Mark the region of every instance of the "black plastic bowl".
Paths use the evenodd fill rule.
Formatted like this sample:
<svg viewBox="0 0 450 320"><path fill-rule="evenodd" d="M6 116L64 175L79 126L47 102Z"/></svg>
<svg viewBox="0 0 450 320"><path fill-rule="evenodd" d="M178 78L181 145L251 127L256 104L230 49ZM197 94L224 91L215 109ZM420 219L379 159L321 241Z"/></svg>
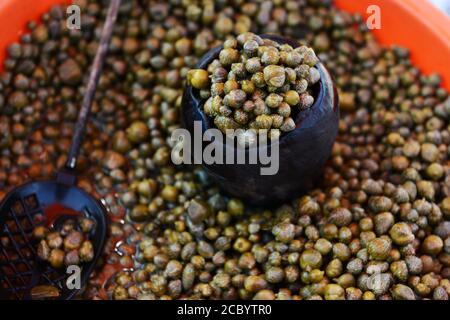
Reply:
<svg viewBox="0 0 450 320"><path fill-rule="evenodd" d="M323 166L329 157L338 132L339 114L339 106L337 93L330 74L320 62L317 67L321 75L321 80L313 88L315 102L311 108L295 115L296 129L290 132L281 135L279 141L273 143L279 143L279 171L274 175L261 175L261 168L266 166L259 164L201 164L205 170L225 192L232 196L241 198L253 204L260 205L274 205L298 195L312 188L319 177ZM213 127L212 121L202 110L203 101L199 98L198 91L187 85L183 96L182 107L182 119L184 127L194 136L194 121L201 121L203 132ZM204 69L216 58L223 47L219 46L209 51L200 61L197 68ZM272 35L264 35L261 37L270 39L282 44L286 43L294 47L299 47L298 43L294 40ZM228 146L223 144L224 152ZM268 146L270 152L272 146Z"/></svg>

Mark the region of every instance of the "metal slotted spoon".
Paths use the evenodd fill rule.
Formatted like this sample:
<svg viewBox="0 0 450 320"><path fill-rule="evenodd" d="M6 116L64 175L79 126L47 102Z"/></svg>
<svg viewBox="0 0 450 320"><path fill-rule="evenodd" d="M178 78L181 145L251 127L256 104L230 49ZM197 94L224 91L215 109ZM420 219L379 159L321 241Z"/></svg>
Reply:
<svg viewBox="0 0 450 320"><path fill-rule="evenodd" d="M43 225L56 225L76 213L94 220L96 225L90 236L95 252L94 259L89 263L83 265L81 273L81 287L86 283L95 266L98 259L102 253L107 231L106 210L100 202L76 186L76 170L77 158L84 136L89 114L112 34L113 27L116 21L121 0L111 0L87 87L80 110L66 164L57 174L55 181L43 181L31 182L18 187L11 191L0 204L0 298L9 299L31 299L31 289L37 285L49 285L57 288L60 292L59 299L72 299L80 289L69 290L65 283L68 276L65 271L57 270L38 260L35 245L32 238L32 233L35 227Z"/></svg>

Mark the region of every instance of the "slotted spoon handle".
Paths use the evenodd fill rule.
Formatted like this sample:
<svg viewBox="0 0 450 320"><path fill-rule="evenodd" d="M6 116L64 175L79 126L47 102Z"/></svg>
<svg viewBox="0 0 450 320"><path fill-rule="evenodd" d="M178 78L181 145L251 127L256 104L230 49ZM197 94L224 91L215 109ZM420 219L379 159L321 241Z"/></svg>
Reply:
<svg viewBox="0 0 450 320"><path fill-rule="evenodd" d="M120 6L121 0L111 0L106 19L102 32L100 41L92 67L86 91L82 103L81 109L79 113L75 128L75 130L68 156L65 168L71 170L75 169L77 162L77 158L84 136L92 104L95 94L104 63L105 58L108 51L109 45L113 30L113 27L117 18L118 12Z"/></svg>

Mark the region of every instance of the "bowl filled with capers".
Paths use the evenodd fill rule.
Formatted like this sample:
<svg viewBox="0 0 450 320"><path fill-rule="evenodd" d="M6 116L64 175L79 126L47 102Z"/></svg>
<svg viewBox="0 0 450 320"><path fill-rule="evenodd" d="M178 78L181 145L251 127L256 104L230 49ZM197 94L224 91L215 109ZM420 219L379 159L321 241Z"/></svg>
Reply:
<svg viewBox="0 0 450 320"><path fill-rule="evenodd" d="M197 68L190 71L187 76L188 85L183 96L183 114L184 126L194 134L194 122L202 122L202 134L213 128L217 128L228 137L236 137L237 143L223 143L223 154L230 153L238 159L241 152L244 159L250 159L249 153L263 151L271 155L276 164L271 163L267 171L261 170L268 165L259 161L238 163L222 161L221 163L203 164L204 168L219 184L229 194L243 198L255 204L274 204L290 198L293 194L312 188L324 163L328 158L337 134L339 115L338 98L331 77L312 49L293 40L274 35L258 35L251 33L245 33L233 38L227 39L223 45L209 51L200 61ZM263 143L259 140L263 131L267 138L268 143Z"/></svg>

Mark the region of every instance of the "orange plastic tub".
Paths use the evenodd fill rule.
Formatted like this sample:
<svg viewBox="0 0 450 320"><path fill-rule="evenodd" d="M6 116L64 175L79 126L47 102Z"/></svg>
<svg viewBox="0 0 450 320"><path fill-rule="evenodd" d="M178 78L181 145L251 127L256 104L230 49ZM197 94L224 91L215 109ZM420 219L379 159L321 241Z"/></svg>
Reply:
<svg viewBox="0 0 450 320"><path fill-rule="evenodd" d="M444 87L450 90L450 18L438 9L427 0L335 0L336 5L346 11L360 13L364 18L368 18L367 9L370 5L378 5L381 10L381 29L373 31L381 43L385 45L391 45L396 44L410 49L412 61L426 74L437 72L442 76Z"/></svg>
<svg viewBox="0 0 450 320"><path fill-rule="evenodd" d="M381 10L381 30L373 30L380 42L385 45L397 44L409 48L411 52L413 62L425 73L438 73L443 77L443 86L450 90L450 18L436 8L426 0L334 0L337 6L349 12L357 12L366 18L368 5L378 5ZM25 28L26 21L37 20L41 14L55 4L72 2L68 0L0 0L0 62L4 60L7 45L17 40ZM4 63L0 63L0 69Z"/></svg>

